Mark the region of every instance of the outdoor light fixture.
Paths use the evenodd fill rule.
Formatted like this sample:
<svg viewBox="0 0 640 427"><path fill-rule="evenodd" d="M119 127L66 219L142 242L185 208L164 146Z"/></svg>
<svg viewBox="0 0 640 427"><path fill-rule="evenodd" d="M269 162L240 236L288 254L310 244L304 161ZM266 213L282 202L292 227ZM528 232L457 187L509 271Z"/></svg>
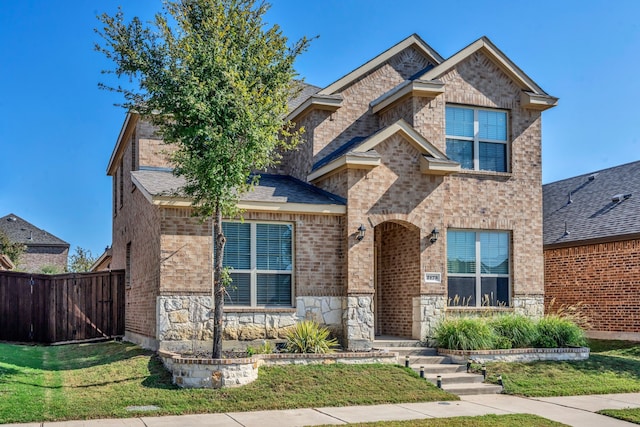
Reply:
<svg viewBox="0 0 640 427"><path fill-rule="evenodd" d="M431 231L430 238L430 243L433 244L436 242L437 242L439 233L438 229L434 227L435 228Z"/></svg>
<svg viewBox="0 0 640 427"><path fill-rule="evenodd" d="M365 226L362 224L360 224L360 225L357 231L358 231L357 240L360 241L364 239L366 230Z"/></svg>

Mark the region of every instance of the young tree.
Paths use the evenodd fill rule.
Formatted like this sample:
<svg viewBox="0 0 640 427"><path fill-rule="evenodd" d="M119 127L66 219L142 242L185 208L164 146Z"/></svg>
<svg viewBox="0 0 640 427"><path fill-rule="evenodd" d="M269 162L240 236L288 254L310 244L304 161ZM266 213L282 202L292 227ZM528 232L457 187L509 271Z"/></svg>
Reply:
<svg viewBox="0 0 640 427"><path fill-rule="evenodd" d="M305 37L289 46L277 24L269 28L263 18L270 5L254 0L167 0L161 13L156 14L154 23L144 24L137 17L126 23L121 10L114 17L104 14L99 18L104 26L99 32L105 43L95 47L115 63L114 74L118 77L127 76L136 88L101 86L124 94L124 107L136 112L157 126L165 142L176 146L177 150L173 158L175 174L185 178L184 193L192 198L194 213L202 218L213 220L214 247L213 299L214 303L213 358L221 358L224 293L228 277L223 268L223 254L225 242L221 219L238 215L237 204L239 196L257 183L257 177L251 174L276 164L281 150L291 148L298 143L301 131L294 131L293 123L285 123L289 98L294 95L296 74L293 65L297 56L307 49L309 40Z"/></svg>
<svg viewBox="0 0 640 427"><path fill-rule="evenodd" d="M90 250L81 248L82 247L77 246L74 253L69 257L68 266L68 272L88 272L91 266L92 266L96 259L93 255Z"/></svg>

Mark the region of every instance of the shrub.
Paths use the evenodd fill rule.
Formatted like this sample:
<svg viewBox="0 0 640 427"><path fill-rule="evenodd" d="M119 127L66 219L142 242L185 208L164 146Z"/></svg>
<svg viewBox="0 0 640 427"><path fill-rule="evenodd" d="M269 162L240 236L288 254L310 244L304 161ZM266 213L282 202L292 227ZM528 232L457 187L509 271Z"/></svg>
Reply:
<svg viewBox="0 0 640 427"><path fill-rule="evenodd" d="M512 314L507 314L491 318L489 322L499 337L503 337L499 341L497 348L523 348L530 347L536 341L538 333L535 322L531 319L522 315Z"/></svg>
<svg viewBox="0 0 640 427"><path fill-rule="evenodd" d="M330 333L328 329L320 326L315 322L306 320L296 324L294 328L286 335L286 351L293 353L331 353L338 344L336 339L329 338Z"/></svg>
<svg viewBox="0 0 640 427"><path fill-rule="evenodd" d="M486 320L479 318L459 318L457 319L446 319L437 326L434 333L434 338L438 346L444 348L458 350L482 350L495 348L495 344L496 338L495 333Z"/></svg>
<svg viewBox="0 0 640 427"><path fill-rule="evenodd" d="M583 330L575 323L571 320L554 315L548 315L538 321L537 326L538 337L534 343L536 347L546 348L565 347L576 347L586 345L586 338Z"/></svg>

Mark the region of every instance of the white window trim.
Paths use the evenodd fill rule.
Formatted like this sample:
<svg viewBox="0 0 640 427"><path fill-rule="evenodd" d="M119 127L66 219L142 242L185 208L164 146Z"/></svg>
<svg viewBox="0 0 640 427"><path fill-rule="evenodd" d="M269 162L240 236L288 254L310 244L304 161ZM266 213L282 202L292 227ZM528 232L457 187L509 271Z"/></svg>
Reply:
<svg viewBox="0 0 640 427"><path fill-rule="evenodd" d="M454 136L446 134L445 139L450 139L468 141L473 142L473 171L479 171L501 173L511 173L511 144L509 144L510 139L509 114L509 110L500 109L486 108L455 104L447 104L445 107L461 108L473 110L474 116L474 137ZM479 123L478 112L481 111L502 112L506 114L506 140L481 139L479 136ZM505 153L506 159L506 171L503 172L480 169L479 148L481 142L492 143L497 143L504 144L506 147ZM463 172L471 169L461 169ZM446 131L446 122L445 124L445 133Z"/></svg>
<svg viewBox="0 0 640 427"><path fill-rule="evenodd" d="M513 254L512 233L507 230L470 229L451 228L446 231L456 231L471 232L475 233L475 253L476 257L475 264L476 269L475 273L449 273L447 268L447 278L452 277L468 277L475 278L475 307L482 307L482 291L481 282L483 277L509 278L508 293L508 307L511 307L512 291L512 258ZM509 262L508 266L509 270L509 274L500 274L482 273L480 233L500 233L508 235L509 247ZM487 308L494 308L498 306L490 306ZM450 306L450 308L455 308L455 306Z"/></svg>
<svg viewBox="0 0 640 427"><path fill-rule="evenodd" d="M250 274L250 306L232 304L230 307L239 308L249 307L254 308L287 307L294 307L295 295L295 277L294 273L295 269L295 223L279 221L259 221L253 220L249 221L225 220L222 222L233 223L241 223L250 224L250 261L251 269L230 269L229 273ZM292 261L291 270L262 270L257 268L257 224L290 225L292 230L291 241ZM258 274L290 274L291 278L291 297L290 306L279 306L257 305L257 278Z"/></svg>

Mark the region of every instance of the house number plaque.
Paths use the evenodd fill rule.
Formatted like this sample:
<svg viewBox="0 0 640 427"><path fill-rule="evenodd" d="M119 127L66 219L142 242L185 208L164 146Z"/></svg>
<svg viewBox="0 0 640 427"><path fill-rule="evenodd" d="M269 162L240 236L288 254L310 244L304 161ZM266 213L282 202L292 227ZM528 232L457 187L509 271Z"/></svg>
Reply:
<svg viewBox="0 0 640 427"><path fill-rule="evenodd" d="M441 283L441 273L439 272L425 272L424 275L424 281L427 283Z"/></svg>

